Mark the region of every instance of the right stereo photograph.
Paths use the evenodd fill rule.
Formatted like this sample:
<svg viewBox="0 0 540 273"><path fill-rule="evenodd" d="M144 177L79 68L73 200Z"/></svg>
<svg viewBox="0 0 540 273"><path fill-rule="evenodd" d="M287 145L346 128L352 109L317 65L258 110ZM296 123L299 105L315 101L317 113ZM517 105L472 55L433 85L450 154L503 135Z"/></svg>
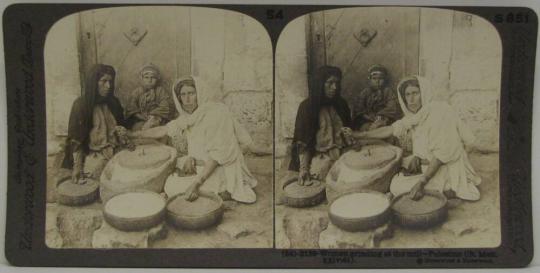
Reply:
<svg viewBox="0 0 540 273"><path fill-rule="evenodd" d="M277 43L275 66L275 247L281 249L442 248L495 248L501 244L501 224L499 174L499 109L502 61L502 46L497 30L485 19L468 13L445 9L409 7L361 7L335 9L307 14L292 21L282 32Z"/></svg>

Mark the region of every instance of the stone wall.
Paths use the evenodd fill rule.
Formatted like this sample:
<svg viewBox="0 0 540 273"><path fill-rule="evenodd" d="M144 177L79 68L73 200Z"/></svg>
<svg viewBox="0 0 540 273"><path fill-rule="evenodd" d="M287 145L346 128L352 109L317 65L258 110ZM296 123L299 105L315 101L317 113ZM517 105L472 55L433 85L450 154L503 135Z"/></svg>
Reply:
<svg viewBox="0 0 540 273"><path fill-rule="evenodd" d="M439 9L420 9L419 72L433 81L438 98L447 100L473 130L478 140L476 147L482 151L498 151L499 109L501 63L502 52L499 38L494 28L482 18L470 14ZM191 44L188 67L192 74L205 80L205 96L212 100L220 100L228 104L235 115L253 135L267 143L271 142L272 72L272 50L269 38L263 27L252 18L237 13L205 8L191 8L189 25ZM73 100L80 94L79 53L77 43L78 28L76 23L80 15L74 14L63 19L53 26L47 39L45 51L47 104L47 127L50 150L55 150L55 138L66 134L70 107ZM280 37L276 51L276 99L275 111L277 151L283 153L291 137L298 105L307 95L307 78L306 17L300 17L287 25Z"/></svg>
<svg viewBox="0 0 540 273"><path fill-rule="evenodd" d="M67 135L67 124L72 103L79 95L81 91L76 33L76 21L77 17L72 15L64 18L56 23L51 29L47 36L44 50L45 54L45 68L46 103L48 151L53 153L59 150L60 136Z"/></svg>
<svg viewBox="0 0 540 273"><path fill-rule="evenodd" d="M276 152L277 156L285 154L288 143L293 136L294 124L298 106L308 95L308 84L307 73L308 65L306 45L306 17L302 16L289 23L280 35L276 49L276 80L275 78L276 90L275 126ZM275 166L278 167L278 161Z"/></svg>
<svg viewBox="0 0 540 273"><path fill-rule="evenodd" d="M113 65L117 70L117 93L124 105L127 94L138 84L138 72L143 63L152 62L160 67L166 82L165 88L169 89L173 78L189 73L199 78L201 100L215 100L225 102L240 121L254 137L256 141L271 142L272 136L271 116L272 94L272 46L268 35L263 26L251 17L234 12L208 8L154 7L131 7L94 10L66 17L55 24L49 32L45 48L47 115L47 129L50 146L49 152L57 151L57 142L53 141L67 134L67 123L72 102L81 92L80 67L86 67L84 60L90 59L92 63L101 62ZM123 36L132 27L148 33L135 47ZM92 56L91 46L80 47L77 43L83 30L92 30L83 34L94 35L96 56Z"/></svg>
<svg viewBox="0 0 540 273"><path fill-rule="evenodd" d="M432 80L437 98L447 100L473 131L477 139L475 148L481 151L494 152L499 151L499 110L502 58L502 48L500 38L495 28L486 20L477 16L465 13L439 9L422 9L421 13L420 46L420 74Z"/></svg>
<svg viewBox="0 0 540 273"><path fill-rule="evenodd" d="M239 121L245 125L256 141L271 142L272 138L271 110L272 104L272 48L269 36L263 26L250 17L236 13L222 11L215 9L192 9L192 74L206 81L206 87L209 92L207 99L225 102Z"/></svg>
<svg viewBox="0 0 540 273"><path fill-rule="evenodd" d="M497 152L499 140L499 106L502 52L500 38L495 29L484 19L470 14L440 9L421 8L418 16L420 24L418 48L409 49L419 51L418 63L420 74L433 81L436 98L448 101L473 131L477 139L473 147L482 152ZM276 54L276 140L285 148L291 139L298 105L307 95L307 65L306 32L305 21L309 19L305 16L292 21L284 30L278 42Z"/></svg>

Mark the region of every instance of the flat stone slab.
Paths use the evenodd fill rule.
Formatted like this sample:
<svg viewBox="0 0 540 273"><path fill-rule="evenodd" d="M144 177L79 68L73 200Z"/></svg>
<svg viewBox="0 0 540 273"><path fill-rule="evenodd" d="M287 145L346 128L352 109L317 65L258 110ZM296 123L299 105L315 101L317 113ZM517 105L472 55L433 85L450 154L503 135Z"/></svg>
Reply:
<svg viewBox="0 0 540 273"><path fill-rule="evenodd" d="M224 221L217 226L217 230L225 233L232 239L236 239L247 236L251 234L255 234L259 233L259 234L263 231L263 227L259 224L251 221L242 220L240 221Z"/></svg>
<svg viewBox="0 0 540 273"><path fill-rule="evenodd" d="M449 231L458 237L473 233L480 231L486 231L490 224L483 220L480 220L473 222L467 219L457 219L455 220L450 220L442 225L442 229Z"/></svg>
<svg viewBox="0 0 540 273"><path fill-rule="evenodd" d="M89 208L79 208L59 207L56 223L60 234L63 239L63 247L70 248L92 248L92 233L101 226L103 219L101 210Z"/></svg>
<svg viewBox="0 0 540 273"><path fill-rule="evenodd" d="M97 248L148 248L154 241L165 238L167 235L166 223L162 223L154 227L144 231L135 231L131 232L121 231L113 227L106 222L103 222L102 226L93 233L92 242L92 247Z"/></svg>
<svg viewBox="0 0 540 273"><path fill-rule="evenodd" d="M499 168L499 153L469 153L468 156L473 167L476 171L487 172L498 172Z"/></svg>
<svg viewBox="0 0 540 273"><path fill-rule="evenodd" d="M46 231L45 239L46 245L50 248L62 248L64 243L62 236L61 236L57 225L58 209L56 204L50 204L50 203L46 205Z"/></svg>
<svg viewBox="0 0 540 273"><path fill-rule="evenodd" d="M289 239L286 234L284 224L282 220L284 219L281 219L281 221L276 221L275 230L275 242L276 248L281 249L287 249L291 247L291 243Z"/></svg>
<svg viewBox="0 0 540 273"><path fill-rule="evenodd" d="M319 248L319 234L327 227L329 220L326 211L309 210L299 209L295 209L287 212L283 218L283 223L284 231L290 243L290 248Z"/></svg>
<svg viewBox="0 0 540 273"><path fill-rule="evenodd" d="M382 226L372 230L366 231L351 232L342 230L331 223L329 223L327 228L319 234L319 244L320 248L341 248L345 249L358 248L375 248L380 246L380 242L385 239L393 237L393 228L390 223L387 223Z"/></svg>

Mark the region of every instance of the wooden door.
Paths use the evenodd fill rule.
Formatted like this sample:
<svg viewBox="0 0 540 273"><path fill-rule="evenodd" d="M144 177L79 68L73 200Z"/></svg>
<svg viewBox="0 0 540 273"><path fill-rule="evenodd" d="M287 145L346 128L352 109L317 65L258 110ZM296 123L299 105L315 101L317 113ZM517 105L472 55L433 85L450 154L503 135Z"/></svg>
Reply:
<svg viewBox="0 0 540 273"><path fill-rule="evenodd" d="M325 64L340 67L343 73L342 86L342 95L349 103L353 112L358 108L356 102L356 93L367 87L368 68L374 64L381 64L389 70L391 84L394 88L401 77L418 73L419 39L419 8L405 8L369 7L367 8L345 8L313 13L309 15L308 26L308 40L309 72L310 76L316 68Z"/></svg>
<svg viewBox="0 0 540 273"><path fill-rule="evenodd" d="M189 9L162 7L123 7L100 9L81 13L79 19L79 45L82 76L90 66L96 63L110 64L117 70L116 87L116 95L125 106L129 93L140 84L139 72L143 65L150 62L156 65L160 68L162 76L162 85L170 91L172 81L179 76L189 74L191 69L191 42L190 13Z"/></svg>

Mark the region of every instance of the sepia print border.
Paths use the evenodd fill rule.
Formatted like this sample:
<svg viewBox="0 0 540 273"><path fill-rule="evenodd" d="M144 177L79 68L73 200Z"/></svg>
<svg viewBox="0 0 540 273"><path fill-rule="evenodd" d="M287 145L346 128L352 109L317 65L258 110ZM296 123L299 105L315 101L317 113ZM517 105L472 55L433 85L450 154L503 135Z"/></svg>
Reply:
<svg viewBox="0 0 540 273"><path fill-rule="evenodd" d="M500 155L499 170L500 176L501 244L498 248L448 249L373 249L351 250L293 250L259 249L52 249L45 246L46 143L45 86L43 49L47 32L58 20L73 13L100 8L138 5L94 4L17 4L8 7L3 13L8 123L8 171L7 212L5 250L7 259L14 265L21 266L172 267L316 268L401 268L422 267L465 268L474 267L519 267L528 265L533 256L531 190L531 168L532 106L537 30L537 16L532 9L515 7L435 7L467 12L485 18L497 29L501 38L503 51L500 102ZM189 6L210 7L241 12L254 18L263 24L269 33L274 50L280 33L287 23L296 18L311 12L329 9L360 6L236 5L182 5ZM422 263L420 258L435 254L443 258L458 255L485 256L486 263L447 263ZM346 262L330 262L332 257L349 257Z"/></svg>

